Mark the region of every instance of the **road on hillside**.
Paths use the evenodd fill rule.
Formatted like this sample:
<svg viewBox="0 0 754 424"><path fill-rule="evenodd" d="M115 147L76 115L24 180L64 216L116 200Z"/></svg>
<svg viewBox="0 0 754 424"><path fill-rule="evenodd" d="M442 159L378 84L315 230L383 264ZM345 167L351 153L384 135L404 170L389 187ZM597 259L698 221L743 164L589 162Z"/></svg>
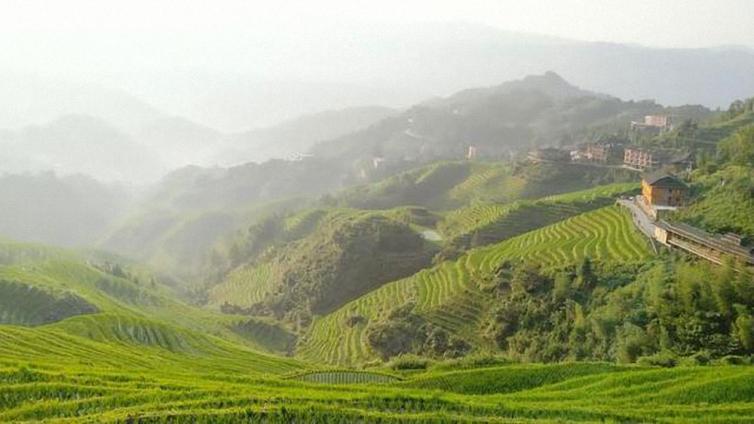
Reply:
<svg viewBox="0 0 754 424"><path fill-rule="evenodd" d="M646 236L652 240L654 240L655 226L654 222L649 218L633 200L619 199L618 203L628 209L631 213L636 227Z"/></svg>

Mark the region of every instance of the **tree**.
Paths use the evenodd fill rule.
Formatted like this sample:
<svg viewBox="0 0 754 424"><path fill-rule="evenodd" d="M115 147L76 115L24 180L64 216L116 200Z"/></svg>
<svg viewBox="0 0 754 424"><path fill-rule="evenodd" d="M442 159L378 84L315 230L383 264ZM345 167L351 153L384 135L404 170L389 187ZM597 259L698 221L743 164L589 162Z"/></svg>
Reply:
<svg viewBox="0 0 754 424"><path fill-rule="evenodd" d="M736 335L741 344L741 346L749 352L754 351L754 320L751 315L747 313L744 313L739 315L735 322Z"/></svg>
<svg viewBox="0 0 754 424"><path fill-rule="evenodd" d="M596 282L596 277L593 270L593 266L590 257L585 257L582 262L579 268L577 281L580 288L589 290L595 287Z"/></svg>
<svg viewBox="0 0 754 424"><path fill-rule="evenodd" d="M554 281L553 296L556 301L562 301L570 297L571 291L571 276L567 273L561 272L556 275Z"/></svg>
<svg viewBox="0 0 754 424"><path fill-rule="evenodd" d="M750 307L754 307L754 276L751 271L747 266L741 266L733 284L738 300L745 305Z"/></svg>
<svg viewBox="0 0 754 424"><path fill-rule="evenodd" d="M754 166L754 125L750 125L739 130L735 133L719 143L719 149L722 157L727 160L731 161L733 164L745 166Z"/></svg>

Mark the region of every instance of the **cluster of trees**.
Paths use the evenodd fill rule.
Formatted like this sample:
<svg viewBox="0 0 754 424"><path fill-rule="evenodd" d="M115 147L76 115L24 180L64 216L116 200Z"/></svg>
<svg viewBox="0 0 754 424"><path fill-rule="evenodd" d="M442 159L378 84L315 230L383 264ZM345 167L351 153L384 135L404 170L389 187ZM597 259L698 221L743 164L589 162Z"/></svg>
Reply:
<svg viewBox="0 0 754 424"><path fill-rule="evenodd" d="M719 154L722 161L728 162L734 165L745 166L754 166L754 124L743 128L720 142L718 146Z"/></svg>
<svg viewBox="0 0 754 424"><path fill-rule="evenodd" d="M493 279L486 283L496 297L496 306L491 312L483 333L494 346L514 359L526 361L603 360L631 363L641 359L670 358L671 362L683 357L706 358L719 358L731 355L754 355L754 278L749 268L728 261L721 267L675 259L628 267L596 266L587 258L579 267L556 271L544 271L532 264L504 264Z"/></svg>
<svg viewBox="0 0 754 424"><path fill-rule="evenodd" d="M385 360L401 355L412 354L436 358L455 358L467 354L471 349L471 345L462 339L450 334L445 330L430 323L414 312L416 304L409 302L391 311L385 319L380 321L369 324L366 331L368 344ZM358 317L349 317L350 321L358 320Z"/></svg>
<svg viewBox="0 0 754 424"><path fill-rule="evenodd" d="M320 218L305 234L295 234L284 229L283 218L276 216L263 220L251 227L241 255L244 262L264 261L272 269L270 278L275 289L263 301L248 308L239 308L229 304L223 305L222 310L226 312L270 316L299 327L308 325L313 314L327 313L384 283L406 277L429 265L435 249L408 225L384 214L334 210L331 214Z"/></svg>

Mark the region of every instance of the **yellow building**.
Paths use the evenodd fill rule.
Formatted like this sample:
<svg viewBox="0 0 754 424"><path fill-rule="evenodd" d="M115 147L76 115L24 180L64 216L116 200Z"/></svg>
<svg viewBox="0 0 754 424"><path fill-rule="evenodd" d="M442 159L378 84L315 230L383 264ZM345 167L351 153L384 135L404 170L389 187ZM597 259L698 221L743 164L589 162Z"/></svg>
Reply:
<svg viewBox="0 0 754 424"><path fill-rule="evenodd" d="M659 206L678 207L683 205L686 201L688 193L688 188L686 184L674 176L663 173L656 173L643 176L642 182L642 194L646 202L652 206Z"/></svg>

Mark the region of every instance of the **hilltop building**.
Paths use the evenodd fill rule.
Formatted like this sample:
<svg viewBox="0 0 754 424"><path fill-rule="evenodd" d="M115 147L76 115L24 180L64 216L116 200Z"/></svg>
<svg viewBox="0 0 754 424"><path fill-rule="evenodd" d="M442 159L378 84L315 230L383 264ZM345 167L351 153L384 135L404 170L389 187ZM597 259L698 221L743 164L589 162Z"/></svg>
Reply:
<svg viewBox="0 0 754 424"><path fill-rule="evenodd" d="M631 121L631 129L635 131L652 132L658 133L671 130L672 128L672 120L670 116L666 115L645 115L643 121Z"/></svg>
<svg viewBox="0 0 754 424"><path fill-rule="evenodd" d="M667 166L671 166L678 170L689 169L692 165L690 153L685 151L666 149L658 149L631 147L627 147L624 151L623 161L626 166L642 170L654 169Z"/></svg>

